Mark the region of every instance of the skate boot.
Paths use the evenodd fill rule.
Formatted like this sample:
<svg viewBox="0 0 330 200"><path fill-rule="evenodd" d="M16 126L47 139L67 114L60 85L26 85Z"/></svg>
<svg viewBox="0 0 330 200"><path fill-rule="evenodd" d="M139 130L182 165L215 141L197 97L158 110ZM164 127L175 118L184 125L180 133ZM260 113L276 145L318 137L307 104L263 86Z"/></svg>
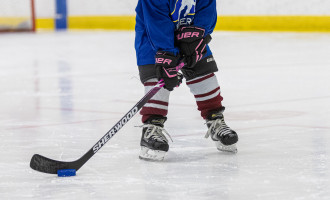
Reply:
<svg viewBox="0 0 330 200"><path fill-rule="evenodd" d="M236 132L226 125L223 114L222 114L225 108L224 107L220 110L211 112L207 117L207 119L206 123L208 127L208 130L205 136L207 139L210 135L213 141L215 141L216 146L218 150L230 152L237 153L237 149L236 144L238 140L238 136Z"/></svg>
<svg viewBox="0 0 330 200"><path fill-rule="evenodd" d="M152 116L144 123L142 131L142 136L140 144L141 148L140 154L139 157L141 159L151 160L155 160L160 161L164 159L165 155L169 148L168 141L168 140L164 134L164 133L172 140L170 136L167 131L163 128L164 126L164 122L165 122L167 118L166 117L158 116Z"/></svg>

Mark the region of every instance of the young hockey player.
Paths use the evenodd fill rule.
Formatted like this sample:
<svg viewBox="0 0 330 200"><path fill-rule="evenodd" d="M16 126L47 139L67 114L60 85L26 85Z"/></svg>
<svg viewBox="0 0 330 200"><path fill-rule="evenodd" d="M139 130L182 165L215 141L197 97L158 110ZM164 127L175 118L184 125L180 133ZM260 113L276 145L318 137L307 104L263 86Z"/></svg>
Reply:
<svg viewBox="0 0 330 200"><path fill-rule="evenodd" d="M218 149L224 151L237 152L235 143L238 141L237 133L227 126L224 120L223 113L225 109L221 103L223 98L220 94L220 89L215 73L218 69L215 61L208 45L211 39L211 34L217 22L216 0L139 0L136 9L136 32L135 45L137 60L141 82L144 84L146 92L150 90L160 79L164 79L166 85L141 109L142 121L144 124L142 131L140 159L163 160L165 155L169 148L168 140L166 136L170 137L164 127L168 110L170 92L181 83L182 76L170 70L178 64L181 58L184 58L186 66L181 70L186 80L186 83L196 100L198 110L201 112L201 116L205 119L208 129L205 137L210 137L215 142Z"/></svg>

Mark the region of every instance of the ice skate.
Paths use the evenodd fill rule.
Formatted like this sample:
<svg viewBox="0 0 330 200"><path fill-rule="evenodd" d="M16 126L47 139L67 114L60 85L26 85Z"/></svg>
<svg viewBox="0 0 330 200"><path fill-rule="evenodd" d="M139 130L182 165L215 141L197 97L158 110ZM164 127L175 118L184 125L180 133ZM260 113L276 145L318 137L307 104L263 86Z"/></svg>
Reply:
<svg viewBox="0 0 330 200"><path fill-rule="evenodd" d="M166 117L158 116L152 116L147 120L143 126L141 142L140 141L141 149L139 157L140 159L151 160L160 161L164 159L165 155L169 148L168 141L168 140L164 134L164 133L170 138L171 138L167 131L163 128L164 126L164 122L166 121Z"/></svg>
<svg viewBox="0 0 330 200"><path fill-rule="evenodd" d="M223 151L237 153L237 149L236 144L238 140L238 136L236 132L226 125L223 114L222 114L224 110L224 106L221 110L213 112L211 112L207 118L207 122L206 123L208 127L208 130L205 136L205 138L207 138L211 135L211 139L215 142L216 146L219 151Z"/></svg>

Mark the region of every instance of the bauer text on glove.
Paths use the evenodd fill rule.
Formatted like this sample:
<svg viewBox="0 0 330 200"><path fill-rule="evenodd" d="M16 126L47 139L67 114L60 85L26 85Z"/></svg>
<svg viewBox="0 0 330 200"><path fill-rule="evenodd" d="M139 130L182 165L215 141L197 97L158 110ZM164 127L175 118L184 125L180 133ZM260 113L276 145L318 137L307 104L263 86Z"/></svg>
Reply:
<svg viewBox="0 0 330 200"><path fill-rule="evenodd" d="M179 61L180 55L176 56L173 54L168 52L162 51L158 51L155 57L156 74L158 79L163 79L165 83L164 89L165 88L170 91L172 91L174 87L176 87L180 85L182 81L182 75L179 74L177 66Z"/></svg>
<svg viewBox="0 0 330 200"><path fill-rule="evenodd" d="M206 45L211 41L211 37L210 35L204 36L205 32L206 31L202 28L191 26L187 27L183 27L179 29L176 33L176 40L177 44L180 49L181 52L185 58L187 63L187 67L191 68L195 66L197 62L201 60L207 52Z"/></svg>

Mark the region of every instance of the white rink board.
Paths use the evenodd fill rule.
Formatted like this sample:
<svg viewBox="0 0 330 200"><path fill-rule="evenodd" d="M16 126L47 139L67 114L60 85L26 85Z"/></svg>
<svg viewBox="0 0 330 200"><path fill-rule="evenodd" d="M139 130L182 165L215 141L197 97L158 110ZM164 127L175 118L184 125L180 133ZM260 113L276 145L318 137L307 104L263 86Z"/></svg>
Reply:
<svg viewBox="0 0 330 200"><path fill-rule="evenodd" d="M330 0L217 0L217 6L219 15L330 15ZM78 16L121 15L135 15L135 8L138 0L92 0L94 1L86 0L68 0L68 13L72 16ZM46 18L50 18L54 17L55 10L54 7L55 5L53 0L36 0L37 17Z"/></svg>
<svg viewBox="0 0 330 200"><path fill-rule="evenodd" d="M1 0L0 3L0 17L30 17L31 15L31 5L30 7L31 1L29 0Z"/></svg>
<svg viewBox="0 0 330 200"><path fill-rule="evenodd" d="M239 133L238 154L234 155L218 152L211 141L203 138L207 128L196 109L194 99L184 83L171 94L169 116L166 126L174 141L170 146L170 151L163 162L147 162L138 159L141 129L133 126L142 125L137 115L91 159L77 173L75 177L63 178L34 171L28 167L33 154L38 153L57 160L71 161L80 157L96 143L143 95L143 86L139 81L135 58L133 32L61 32L63 33L19 34L5 34L0 36L0 43L7 48L0 48L0 163L0 199L60 199L64 200L79 199L160 199L190 199L269 200L276 199L323 200L330 199L330 133L330 74L328 54L330 50L330 34L262 33L216 32L210 45L220 68L217 74L224 100L226 122Z"/></svg>

